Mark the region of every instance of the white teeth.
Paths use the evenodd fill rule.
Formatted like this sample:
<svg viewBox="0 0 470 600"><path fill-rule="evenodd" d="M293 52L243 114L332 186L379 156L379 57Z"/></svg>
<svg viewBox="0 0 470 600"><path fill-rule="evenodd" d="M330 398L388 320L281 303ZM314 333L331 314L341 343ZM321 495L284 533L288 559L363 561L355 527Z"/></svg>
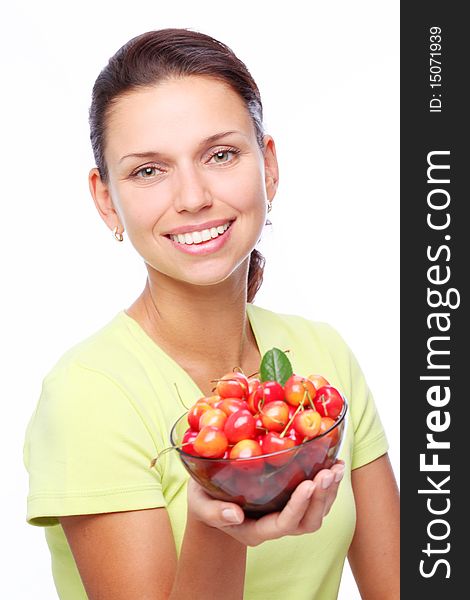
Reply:
<svg viewBox="0 0 470 600"><path fill-rule="evenodd" d="M229 227L231 223L226 223L226 224L199 231L195 231L190 233L178 234L171 234L170 237L173 241L183 244L198 244L205 241L215 238L224 233Z"/></svg>

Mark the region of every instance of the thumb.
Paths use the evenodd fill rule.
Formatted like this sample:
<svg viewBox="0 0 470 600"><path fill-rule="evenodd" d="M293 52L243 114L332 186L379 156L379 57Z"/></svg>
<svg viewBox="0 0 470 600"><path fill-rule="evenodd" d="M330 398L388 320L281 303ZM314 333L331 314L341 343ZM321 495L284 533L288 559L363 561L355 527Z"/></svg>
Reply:
<svg viewBox="0 0 470 600"><path fill-rule="evenodd" d="M221 525L232 525L241 524L244 520L244 514L242 509L238 505L232 504L221 503L221 513L220 511L222 521Z"/></svg>

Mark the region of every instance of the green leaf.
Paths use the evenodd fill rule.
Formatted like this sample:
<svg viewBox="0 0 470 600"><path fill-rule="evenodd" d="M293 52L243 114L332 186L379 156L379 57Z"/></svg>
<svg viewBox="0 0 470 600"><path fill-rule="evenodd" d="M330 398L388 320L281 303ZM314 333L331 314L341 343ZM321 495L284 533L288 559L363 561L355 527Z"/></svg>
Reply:
<svg viewBox="0 0 470 600"><path fill-rule="evenodd" d="M292 366L286 354L281 350L277 348L273 348L265 353L262 359L260 367L260 375L261 381L276 381L283 386L285 383L293 373Z"/></svg>

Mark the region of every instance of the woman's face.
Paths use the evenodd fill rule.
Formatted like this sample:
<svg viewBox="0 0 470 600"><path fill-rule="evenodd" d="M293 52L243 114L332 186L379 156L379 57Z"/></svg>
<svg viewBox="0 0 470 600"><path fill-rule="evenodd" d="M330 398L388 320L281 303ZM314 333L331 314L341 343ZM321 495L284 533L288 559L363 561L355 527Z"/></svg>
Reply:
<svg viewBox="0 0 470 600"><path fill-rule="evenodd" d="M214 79L195 76L167 80L153 87L135 91L119 99L110 112L107 126L105 156L109 172L108 186L102 185L95 169L90 174L91 188L101 214L111 228L121 224L136 249L150 267L172 278L199 285L207 285L217 283L229 277L248 256L260 238L266 218L267 199L274 196L278 177L274 141L266 135L264 154L257 143L254 126L242 100L230 87Z"/></svg>

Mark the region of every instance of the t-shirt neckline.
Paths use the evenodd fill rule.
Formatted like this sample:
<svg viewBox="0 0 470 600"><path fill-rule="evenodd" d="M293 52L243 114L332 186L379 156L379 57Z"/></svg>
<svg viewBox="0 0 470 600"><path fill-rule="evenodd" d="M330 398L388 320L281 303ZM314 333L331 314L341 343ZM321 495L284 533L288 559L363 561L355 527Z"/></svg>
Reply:
<svg viewBox="0 0 470 600"><path fill-rule="evenodd" d="M140 338L144 340L147 346L156 351L168 362L172 365L175 370L180 372L183 377L195 388L200 397L205 395L187 371L174 359L158 345L155 341L143 328L140 324L123 309L118 313L118 317L121 317L138 334ZM246 303L246 313L261 357L265 354L265 349L263 340L257 327L255 316L256 312L255 308L251 303Z"/></svg>

